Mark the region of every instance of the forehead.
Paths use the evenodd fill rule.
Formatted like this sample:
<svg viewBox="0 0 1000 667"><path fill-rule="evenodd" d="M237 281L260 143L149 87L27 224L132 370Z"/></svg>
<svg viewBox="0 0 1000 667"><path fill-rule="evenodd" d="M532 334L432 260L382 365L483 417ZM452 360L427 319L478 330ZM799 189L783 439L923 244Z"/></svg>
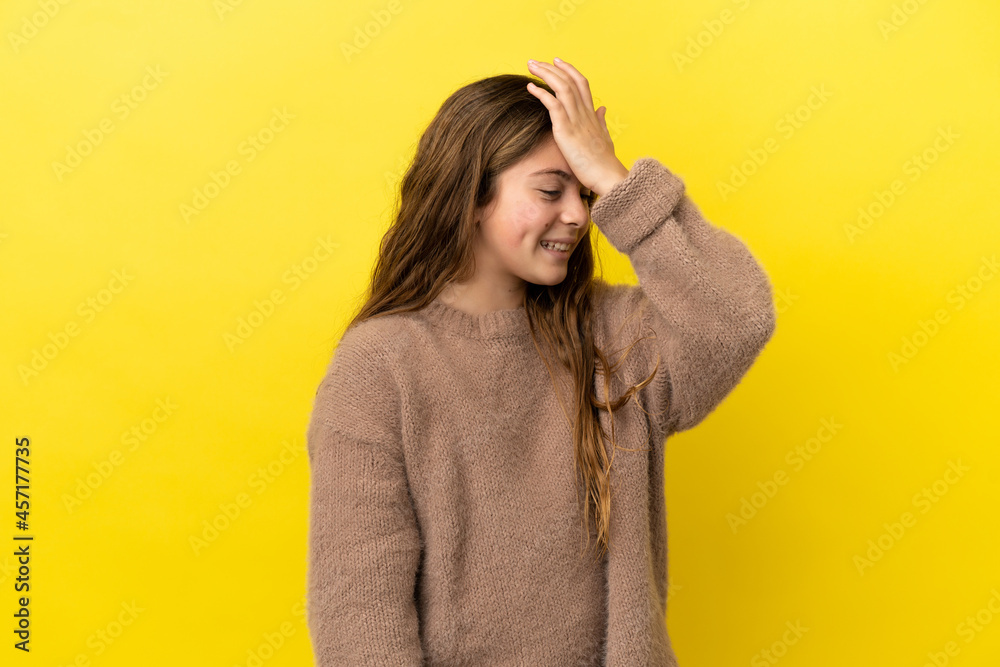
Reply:
<svg viewBox="0 0 1000 667"><path fill-rule="evenodd" d="M521 180L551 179L555 178L571 185L580 185L554 140L550 138L518 162L508 169L508 176Z"/></svg>

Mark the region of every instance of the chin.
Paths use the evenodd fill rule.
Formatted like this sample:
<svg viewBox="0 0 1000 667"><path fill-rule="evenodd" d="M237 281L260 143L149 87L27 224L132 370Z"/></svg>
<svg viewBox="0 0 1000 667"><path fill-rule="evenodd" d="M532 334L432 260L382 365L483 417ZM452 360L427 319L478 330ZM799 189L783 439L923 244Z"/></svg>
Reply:
<svg viewBox="0 0 1000 667"><path fill-rule="evenodd" d="M551 277L528 281L540 285L547 285L551 286L560 284L564 281L566 277L566 273L564 271L560 276L556 277Z"/></svg>

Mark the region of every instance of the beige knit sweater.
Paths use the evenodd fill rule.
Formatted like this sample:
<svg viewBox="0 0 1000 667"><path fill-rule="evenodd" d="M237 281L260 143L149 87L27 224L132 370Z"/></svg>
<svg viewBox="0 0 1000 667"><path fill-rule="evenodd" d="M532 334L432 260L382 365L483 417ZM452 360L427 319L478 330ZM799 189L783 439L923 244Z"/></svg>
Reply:
<svg viewBox="0 0 1000 667"><path fill-rule="evenodd" d="M524 307L473 316L436 300L422 310L365 321L344 334L317 390L306 439L311 473L308 561L308 624L317 666L672 666L678 664L666 629L667 537L664 483L664 441L670 434L696 426L736 387L772 335L776 319L769 278L741 240L706 221L686 194L683 181L656 159L638 159L627 176L593 205L591 219L615 248L629 256L640 285L598 283L593 330L596 341L614 361L631 342L645 334L654 334L635 347L609 386L612 398L648 375L660 355L660 371L640 396L615 415L615 434L619 448L613 455L609 553L595 563L596 529L591 525L591 547L584 553L583 494L577 491L570 427L545 366L531 341ZM570 386L568 373L552 364L563 392ZM598 373L594 389L603 398L604 380ZM606 432L611 426L604 411L599 415Z"/></svg>

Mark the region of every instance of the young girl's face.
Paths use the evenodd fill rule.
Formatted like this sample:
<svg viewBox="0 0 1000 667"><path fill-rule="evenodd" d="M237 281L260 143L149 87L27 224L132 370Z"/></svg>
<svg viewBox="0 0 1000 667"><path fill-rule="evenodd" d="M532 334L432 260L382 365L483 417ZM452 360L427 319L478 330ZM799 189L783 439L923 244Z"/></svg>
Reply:
<svg viewBox="0 0 1000 667"><path fill-rule="evenodd" d="M475 245L477 273L483 272L487 274L478 278L509 284L513 289L521 280L536 284L555 285L565 279L570 256L576 251L590 223L589 203L591 191L579 183L550 134L547 140L526 157L499 175L498 194L487 208L479 211L480 226ZM542 241L563 243L554 249L544 247Z"/></svg>

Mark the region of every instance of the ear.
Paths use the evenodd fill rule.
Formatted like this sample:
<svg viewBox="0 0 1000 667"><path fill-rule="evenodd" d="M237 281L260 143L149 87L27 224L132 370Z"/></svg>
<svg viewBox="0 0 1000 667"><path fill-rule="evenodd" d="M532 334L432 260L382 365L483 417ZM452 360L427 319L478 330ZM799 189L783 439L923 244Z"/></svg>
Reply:
<svg viewBox="0 0 1000 667"><path fill-rule="evenodd" d="M483 219L486 215L489 205L485 206L480 205L474 208L474 215L475 225L478 227Z"/></svg>

